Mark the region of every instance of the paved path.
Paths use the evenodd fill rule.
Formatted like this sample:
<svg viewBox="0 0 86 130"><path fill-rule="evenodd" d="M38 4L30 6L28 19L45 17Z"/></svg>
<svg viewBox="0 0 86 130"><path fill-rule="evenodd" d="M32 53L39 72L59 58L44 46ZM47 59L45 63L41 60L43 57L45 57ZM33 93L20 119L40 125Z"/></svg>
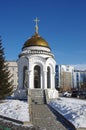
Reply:
<svg viewBox="0 0 86 130"><path fill-rule="evenodd" d="M44 105L39 105L33 104L35 105L31 105L32 117L32 121L33 125L38 126L43 128L43 130L73 130L67 127L59 121L56 117L50 110L47 105L42 104Z"/></svg>

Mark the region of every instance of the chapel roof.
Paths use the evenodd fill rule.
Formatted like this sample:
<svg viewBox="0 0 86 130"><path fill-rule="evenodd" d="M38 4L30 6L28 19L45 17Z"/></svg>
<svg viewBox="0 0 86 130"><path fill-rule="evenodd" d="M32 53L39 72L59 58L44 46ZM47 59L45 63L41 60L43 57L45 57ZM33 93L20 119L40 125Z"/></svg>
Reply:
<svg viewBox="0 0 86 130"><path fill-rule="evenodd" d="M35 30L35 34L29 39L27 39L23 46L23 49L27 47L34 46L38 46L50 48L47 41L43 38L40 36L39 37L38 30L38 26L37 22L40 21L36 18L34 21L36 22Z"/></svg>
<svg viewBox="0 0 86 130"><path fill-rule="evenodd" d="M40 46L50 48L47 41L37 34L36 34L33 36L24 43L23 48L29 47L32 46Z"/></svg>

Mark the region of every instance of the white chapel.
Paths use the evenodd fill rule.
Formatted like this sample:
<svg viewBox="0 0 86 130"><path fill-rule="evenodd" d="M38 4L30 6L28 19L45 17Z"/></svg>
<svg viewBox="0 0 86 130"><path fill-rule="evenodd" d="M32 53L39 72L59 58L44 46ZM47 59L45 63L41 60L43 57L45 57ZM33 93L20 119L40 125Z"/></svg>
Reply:
<svg viewBox="0 0 86 130"><path fill-rule="evenodd" d="M40 21L36 18L34 21L36 22L35 29L35 34L29 39L27 39L23 46L21 53L19 54L18 65L18 88L17 93L18 97L20 94L22 98L26 96L27 96L28 90L31 89L53 90L54 93L55 87L55 70L56 62L54 58L54 56L51 51L50 47L47 41L40 36L38 32L38 21Z"/></svg>

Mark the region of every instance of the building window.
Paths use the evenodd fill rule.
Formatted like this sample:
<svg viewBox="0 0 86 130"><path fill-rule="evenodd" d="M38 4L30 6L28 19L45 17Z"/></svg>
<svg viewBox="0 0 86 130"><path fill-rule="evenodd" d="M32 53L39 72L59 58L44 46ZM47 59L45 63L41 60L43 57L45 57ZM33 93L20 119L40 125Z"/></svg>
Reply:
<svg viewBox="0 0 86 130"><path fill-rule="evenodd" d="M67 68L66 71L69 71L69 68Z"/></svg>

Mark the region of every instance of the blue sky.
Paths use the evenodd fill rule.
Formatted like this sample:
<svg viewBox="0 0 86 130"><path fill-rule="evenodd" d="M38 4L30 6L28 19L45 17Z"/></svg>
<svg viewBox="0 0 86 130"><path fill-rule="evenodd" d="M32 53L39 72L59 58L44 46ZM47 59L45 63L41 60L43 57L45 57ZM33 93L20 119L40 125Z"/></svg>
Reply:
<svg viewBox="0 0 86 130"><path fill-rule="evenodd" d="M86 0L0 0L0 35L2 36L2 40L3 46L5 49L5 55L7 60L17 60L20 52L25 41L33 35L34 35L35 29L35 24L33 21L37 16L39 20L40 18L39 27L39 35L43 37L49 44L51 48L53 53L54 53L57 64L86 64Z"/></svg>

